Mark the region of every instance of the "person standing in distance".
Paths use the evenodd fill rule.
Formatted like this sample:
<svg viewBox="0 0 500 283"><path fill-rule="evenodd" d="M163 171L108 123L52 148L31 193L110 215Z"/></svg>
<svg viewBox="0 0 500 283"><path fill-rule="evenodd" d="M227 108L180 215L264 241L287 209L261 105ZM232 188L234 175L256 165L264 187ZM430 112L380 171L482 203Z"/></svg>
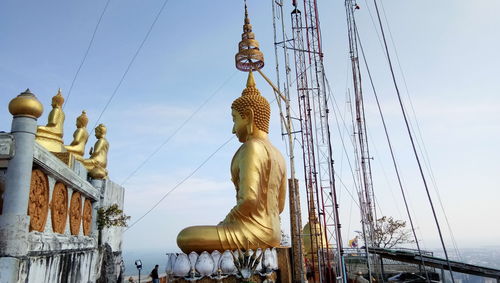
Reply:
<svg viewBox="0 0 500 283"><path fill-rule="evenodd" d="M150 276L152 279L152 283L158 283L160 282L159 279L158 271L159 265L155 265L154 269L151 271Z"/></svg>

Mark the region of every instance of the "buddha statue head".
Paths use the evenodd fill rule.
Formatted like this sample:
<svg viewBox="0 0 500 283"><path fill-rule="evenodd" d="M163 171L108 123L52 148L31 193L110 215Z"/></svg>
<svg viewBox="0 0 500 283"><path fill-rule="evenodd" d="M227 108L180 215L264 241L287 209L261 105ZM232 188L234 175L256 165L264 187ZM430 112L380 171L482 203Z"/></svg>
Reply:
<svg viewBox="0 0 500 283"><path fill-rule="evenodd" d="M253 74L250 70L246 87L243 91L241 96L234 101L231 106L234 125L233 132L238 138L240 142L244 142L255 133L255 128L259 131L261 131L267 134L269 132L270 110L269 102L261 95L255 84Z"/></svg>
<svg viewBox="0 0 500 283"><path fill-rule="evenodd" d="M51 104L53 108L59 107L60 108L61 108L64 102L64 99L62 95L61 89L59 89L57 94L53 97L52 98L52 104Z"/></svg>
<svg viewBox="0 0 500 283"><path fill-rule="evenodd" d="M88 122L88 118L85 111L82 111L82 113L76 120L76 124L77 128L83 128L87 126Z"/></svg>
<svg viewBox="0 0 500 283"><path fill-rule="evenodd" d="M106 135L107 129L105 125L104 124L100 124L96 127L95 132L96 139L97 138L99 139L102 138Z"/></svg>

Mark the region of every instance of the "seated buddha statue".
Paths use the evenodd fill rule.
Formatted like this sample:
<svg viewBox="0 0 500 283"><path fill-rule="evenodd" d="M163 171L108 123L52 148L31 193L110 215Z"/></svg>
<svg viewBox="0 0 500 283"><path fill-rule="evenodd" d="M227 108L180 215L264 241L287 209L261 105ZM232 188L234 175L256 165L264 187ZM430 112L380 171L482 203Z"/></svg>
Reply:
<svg viewBox="0 0 500 283"><path fill-rule="evenodd" d="M268 132L270 116L270 107L268 102L260 93L255 84L252 72L250 71L246 87L241 96L232 103L233 132L242 144L233 157L230 168L232 180L236 191L236 204L219 224L214 226L194 226L183 229L178 235L177 243L181 250L186 253L193 251L197 252L217 250L251 249L275 247L279 246L281 237L279 216L284 207L287 181L286 174L286 164L282 155L270 142L268 138Z"/></svg>
<svg viewBox="0 0 500 283"><path fill-rule="evenodd" d="M93 148L90 149L90 158L84 160L82 157L76 156L74 157L78 160L81 161L88 171L90 176L95 179L103 179L107 177L108 171L106 170L107 162L107 155L109 148L109 144L105 137L107 130L104 124L99 124L95 130L95 135L97 140Z"/></svg>
<svg viewBox="0 0 500 283"><path fill-rule="evenodd" d="M76 125L77 129L75 131L73 135L73 140L70 145L64 145L67 151L72 153L81 158L83 158L85 147L89 137L89 134L87 130L88 118L85 111L82 111L82 113L76 120Z"/></svg>
<svg viewBox="0 0 500 283"><path fill-rule="evenodd" d="M62 107L64 100L60 88L57 93L52 99L52 109L48 117L48 123L44 126L37 126L36 140L38 143L47 149L52 152L65 152L66 150L63 143L63 129L65 117Z"/></svg>

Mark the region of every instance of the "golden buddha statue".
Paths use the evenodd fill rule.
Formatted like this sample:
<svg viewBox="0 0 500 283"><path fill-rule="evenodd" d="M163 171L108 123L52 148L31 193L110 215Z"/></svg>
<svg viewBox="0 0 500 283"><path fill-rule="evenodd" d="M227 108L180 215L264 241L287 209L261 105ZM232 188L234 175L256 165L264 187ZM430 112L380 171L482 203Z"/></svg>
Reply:
<svg viewBox="0 0 500 283"><path fill-rule="evenodd" d="M90 155L91 155L89 159L83 159L82 157L76 156L74 157L78 160L81 161L86 168L89 172L90 177L97 179L102 179L107 178L108 172L106 169L107 163L107 155L109 148L109 144L105 137L107 130L104 124L99 124L95 130L95 135L97 139L98 139L93 148L90 149Z"/></svg>
<svg viewBox="0 0 500 283"><path fill-rule="evenodd" d="M65 145L66 150L71 153L72 153L81 158L83 158L85 147L89 137L89 134L87 130L88 118L85 111L82 111L82 113L76 120L76 125L77 129L75 131L73 135L73 140L70 145Z"/></svg>
<svg viewBox="0 0 500 283"><path fill-rule="evenodd" d="M236 204L224 219L217 226L194 226L186 228L180 232L177 238L177 243L181 250L186 253L193 251L199 252L217 250L252 249L274 247L279 246L281 237L279 215L284 207L287 181L285 160L281 154L268 140L268 132L270 116L270 107L268 101L263 97L255 86L253 75L250 70L246 88L241 96L232 103L232 114L234 125L232 132L238 137L239 141L243 143L234 156L231 163L231 175L236 191Z"/></svg>
<svg viewBox="0 0 500 283"><path fill-rule="evenodd" d="M48 123L44 126L38 126L36 136L36 141L48 150L52 152L66 152L63 142L63 128L65 117L62 107L64 100L60 88L57 93L52 99L52 109L48 117Z"/></svg>

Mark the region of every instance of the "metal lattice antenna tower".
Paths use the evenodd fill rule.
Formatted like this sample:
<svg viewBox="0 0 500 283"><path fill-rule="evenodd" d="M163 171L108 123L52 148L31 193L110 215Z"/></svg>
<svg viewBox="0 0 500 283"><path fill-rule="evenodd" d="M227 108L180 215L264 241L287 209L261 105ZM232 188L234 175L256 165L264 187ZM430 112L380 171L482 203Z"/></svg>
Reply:
<svg viewBox="0 0 500 283"><path fill-rule="evenodd" d="M355 136L357 139L358 146L355 153L357 161L361 170L360 180L361 188L358 194L360 205L364 241L366 247L373 247L376 215L375 206L373 201L374 197L369 148L366 133L366 125L362 87L361 80L361 73L359 65L358 48L358 42L356 34L356 25L354 17L354 11L358 6L351 0L346 0L345 3L350 54L355 103ZM369 278L372 278L372 266L374 262L374 258L367 253L367 261Z"/></svg>
<svg viewBox="0 0 500 283"><path fill-rule="evenodd" d="M295 136L298 132L293 131L293 120L298 121L298 117L292 117L290 107L290 92L291 70L289 64L289 56L288 49L291 48L291 40L287 39L285 24L283 14L283 0L271 0L272 4L273 20L274 41L277 81L278 89L281 89L281 78L280 73L283 72L280 66L280 58L282 58L284 71L283 79L284 81L282 91L286 99L284 100L286 113L284 121L285 127L282 127L282 133L288 137L289 147L290 172L289 189L290 225L292 249L293 282L306 282L306 270L304 262L302 229L302 225L300 201L299 184L298 180L295 176L295 166L294 143ZM277 99L281 113L283 113L281 100ZM284 50L281 57L278 49Z"/></svg>
<svg viewBox="0 0 500 283"><path fill-rule="evenodd" d="M295 8L292 14L293 47L295 56L295 62L297 81L297 87L301 117L301 128L304 152L304 165L306 189L314 201L309 201L314 207L309 207L309 212L313 214L316 209L320 223L320 233L325 235L326 243L320 243L320 250L318 254L319 280L323 282L330 281L336 276L336 280L345 282L346 278L344 268L342 244L334 175L332 152L328 116L329 112L325 84L325 78L317 4L315 0L304 0L303 13L298 9L295 1L293 1ZM322 242L324 237L319 236L317 241Z"/></svg>

